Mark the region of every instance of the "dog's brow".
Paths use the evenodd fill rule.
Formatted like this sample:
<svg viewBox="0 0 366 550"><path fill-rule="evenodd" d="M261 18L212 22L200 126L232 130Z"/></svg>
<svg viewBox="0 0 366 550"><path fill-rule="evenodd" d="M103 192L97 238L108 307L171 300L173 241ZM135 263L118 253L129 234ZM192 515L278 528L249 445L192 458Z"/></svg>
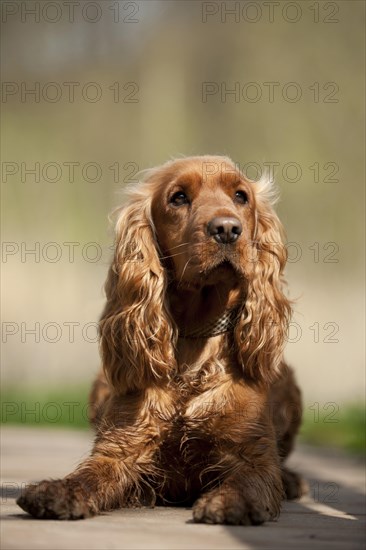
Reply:
<svg viewBox="0 0 366 550"><path fill-rule="evenodd" d="M196 172L190 172L185 174L183 173L179 175L176 181L177 186L178 185L187 186L197 186L201 187L203 182L202 183L202 178L198 171Z"/></svg>
<svg viewBox="0 0 366 550"><path fill-rule="evenodd" d="M234 178L232 175L225 174L227 175L221 176L218 180L218 184L219 182L220 186L224 186L230 189L230 190L237 187L239 185L243 183L243 181L237 173Z"/></svg>

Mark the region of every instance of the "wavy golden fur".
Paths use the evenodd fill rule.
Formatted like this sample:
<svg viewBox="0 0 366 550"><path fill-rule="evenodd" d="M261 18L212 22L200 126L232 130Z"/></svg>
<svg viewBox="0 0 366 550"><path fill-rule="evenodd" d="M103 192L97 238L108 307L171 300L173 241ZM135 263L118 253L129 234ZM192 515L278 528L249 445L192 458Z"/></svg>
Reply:
<svg viewBox="0 0 366 550"><path fill-rule="evenodd" d="M283 462L292 448L301 417L301 399L291 371L282 360L291 308L283 288L283 272L286 260L282 226L273 209L274 189L267 177L255 183L248 180L228 157L202 156L174 160L147 172L141 183L128 191L126 204L117 211L115 252L106 283L107 302L100 321L100 341L103 369L93 386L91 395L92 419L98 432L90 458L64 480L46 481L29 487L17 502L22 508L35 516L65 519L87 517L105 510L127 505L192 503L194 521L211 523L258 524L278 516L282 497L295 498L301 494L301 479L284 467Z"/></svg>

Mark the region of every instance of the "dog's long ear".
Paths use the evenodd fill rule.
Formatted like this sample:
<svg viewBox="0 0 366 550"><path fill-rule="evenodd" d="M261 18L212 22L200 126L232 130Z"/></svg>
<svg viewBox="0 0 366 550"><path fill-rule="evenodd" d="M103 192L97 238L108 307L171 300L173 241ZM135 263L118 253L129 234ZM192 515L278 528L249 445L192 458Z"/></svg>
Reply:
<svg viewBox="0 0 366 550"><path fill-rule="evenodd" d="M239 322L235 330L235 339L239 355L239 359L246 375L255 380L266 383L271 381L277 376L283 355L283 350L288 330L288 326L291 313L291 304L283 291L283 272L287 257L287 251L284 245L284 232L281 224L272 207L273 197L273 187L271 181L263 179L254 184L256 204L256 224L254 238L251 244L252 250L249 255L251 264L248 269L247 294Z"/></svg>
<svg viewBox="0 0 366 550"><path fill-rule="evenodd" d="M117 393L121 394L131 390L142 389L168 375L175 365L174 351L175 329L166 304L166 274L160 262L150 214L150 191L141 189L132 196L128 205L120 210L116 226L116 240L114 258L110 268L105 287L107 298L107 302L100 321L100 342L103 365L107 378Z"/></svg>

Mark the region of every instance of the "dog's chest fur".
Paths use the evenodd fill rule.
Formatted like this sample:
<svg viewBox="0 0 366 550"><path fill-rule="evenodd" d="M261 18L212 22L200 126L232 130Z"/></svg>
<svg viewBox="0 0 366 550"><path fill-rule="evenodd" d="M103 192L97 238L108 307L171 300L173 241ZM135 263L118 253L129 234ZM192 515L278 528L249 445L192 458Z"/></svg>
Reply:
<svg viewBox="0 0 366 550"><path fill-rule="evenodd" d="M181 374L177 374L169 386L170 399L169 416L161 425L161 439L157 451L157 460L158 468L165 472L160 494L165 502L188 504L197 498L204 487L217 481L221 475L220 467L212 467L220 463L223 447L230 455L230 449L235 447L238 451L238 442L242 440L241 426L244 416L240 417L243 410L233 409L232 403L240 404L240 395L247 401L253 403L254 393L242 381L234 381L232 375L228 373L227 365L213 358L209 363L203 364L201 369L194 374L195 365L181 369ZM248 400L248 392L253 396ZM233 399L234 393L237 398Z"/></svg>

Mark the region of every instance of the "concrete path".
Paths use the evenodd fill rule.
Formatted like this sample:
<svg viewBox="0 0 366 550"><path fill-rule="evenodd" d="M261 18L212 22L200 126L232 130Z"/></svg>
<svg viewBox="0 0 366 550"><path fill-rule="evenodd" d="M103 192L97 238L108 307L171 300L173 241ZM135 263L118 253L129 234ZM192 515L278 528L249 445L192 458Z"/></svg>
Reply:
<svg viewBox="0 0 366 550"><path fill-rule="evenodd" d="M17 507L15 500L25 483L45 478L62 476L72 470L89 451L92 435L84 432L15 427L5 427L1 433L1 471L2 491L1 548L22 550L43 549L67 550L92 549L98 550L111 549L147 550L250 549L312 550L343 549L348 550L365 548L365 487L364 464L359 460L345 456L301 446L291 459L290 464L305 476L310 486L309 495L296 502L286 502L279 520L259 527L213 526L192 523L190 509L165 508L120 510L91 519L72 522L34 520Z"/></svg>

